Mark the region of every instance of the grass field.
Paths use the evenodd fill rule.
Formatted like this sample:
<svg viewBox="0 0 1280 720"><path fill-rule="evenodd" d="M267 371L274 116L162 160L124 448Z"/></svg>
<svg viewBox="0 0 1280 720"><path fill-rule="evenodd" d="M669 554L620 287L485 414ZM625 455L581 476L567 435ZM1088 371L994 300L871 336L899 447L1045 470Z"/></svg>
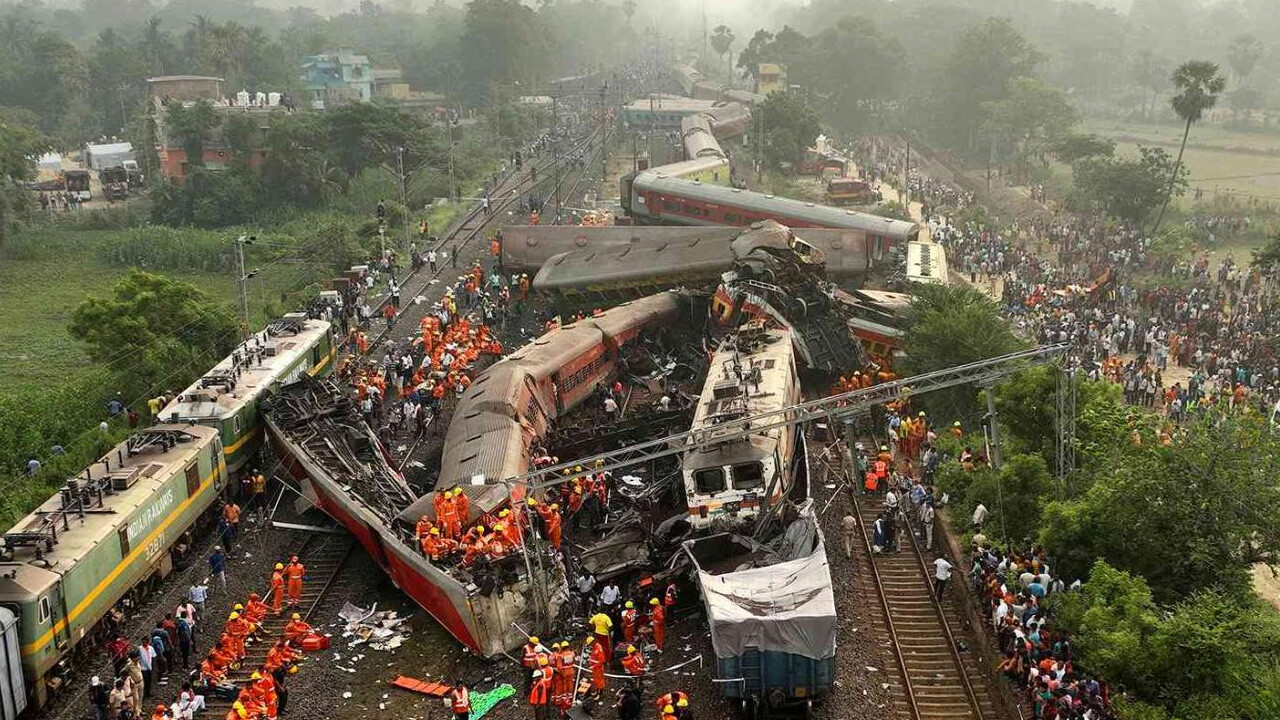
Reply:
<svg viewBox="0 0 1280 720"><path fill-rule="evenodd" d="M1245 132L1212 125L1199 125L1192 128L1184 161L1190 172L1191 185L1210 191L1230 191L1272 200L1280 200L1280 132ZM1086 121L1085 130L1114 139L1120 152L1133 153L1138 145L1161 147L1175 155L1181 139L1182 128L1171 124L1147 124L1101 120Z"/></svg>
<svg viewBox="0 0 1280 720"><path fill-rule="evenodd" d="M128 268L108 264L99 258L98 245L112 241L115 231L100 230L86 231L75 231L77 246L74 252L56 252L60 232L47 232L52 244L48 252L36 257L0 257L0 316L6 320L0 324L0 394L63 381L91 364L81 344L71 336L67 327L75 307L88 295L108 296L114 283L128 272ZM251 309L262 309L268 299L296 285L303 276L304 268L282 265L268 269L250 281ZM190 282L216 298L229 303L237 302L235 276L200 272L166 272L170 276ZM259 311L256 323L264 320Z"/></svg>

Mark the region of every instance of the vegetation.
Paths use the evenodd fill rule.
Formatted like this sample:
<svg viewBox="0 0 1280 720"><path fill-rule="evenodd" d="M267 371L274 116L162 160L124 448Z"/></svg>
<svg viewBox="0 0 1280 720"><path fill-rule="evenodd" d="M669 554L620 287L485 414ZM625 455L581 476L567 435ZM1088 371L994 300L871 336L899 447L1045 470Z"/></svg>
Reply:
<svg viewBox="0 0 1280 720"><path fill-rule="evenodd" d="M1138 147L1138 157L1118 157L1108 154L1099 154L1078 159L1073 166L1074 188L1071 201L1075 209L1096 212L1137 225L1143 224L1150 215L1167 202L1170 194L1181 195L1188 186L1188 172L1161 148Z"/></svg>
<svg viewBox="0 0 1280 720"><path fill-rule="evenodd" d="M1180 177L1182 158L1192 124L1199 121L1205 112L1216 104L1219 94L1225 89L1226 81L1218 72L1218 64L1206 61L1190 61L1179 66L1173 75L1174 86L1180 92L1171 99L1171 104L1178 117L1186 123L1177 158L1169 175L1169 182L1164 201L1152 229L1152 234L1158 231L1166 209Z"/></svg>
<svg viewBox="0 0 1280 720"><path fill-rule="evenodd" d="M810 103L807 97L792 90L770 92L759 109L764 129L764 160L770 167L795 166L803 157L806 150L812 146L821 129L818 112Z"/></svg>

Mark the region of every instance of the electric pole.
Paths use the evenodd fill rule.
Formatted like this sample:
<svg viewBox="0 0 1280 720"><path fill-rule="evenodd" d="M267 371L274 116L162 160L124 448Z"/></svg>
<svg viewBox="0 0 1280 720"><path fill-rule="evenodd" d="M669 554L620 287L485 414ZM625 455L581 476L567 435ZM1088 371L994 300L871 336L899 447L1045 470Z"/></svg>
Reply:
<svg viewBox="0 0 1280 720"><path fill-rule="evenodd" d="M247 294L247 280L256 275L257 271L245 274L244 246L253 243L254 237L241 235L235 241L237 253L238 279L238 288L242 313L241 326L242 341L248 341L250 334L250 318Z"/></svg>
<svg viewBox="0 0 1280 720"><path fill-rule="evenodd" d="M404 207L403 220L404 240L403 251L407 256L410 240L410 235L409 208L407 194L406 181L404 169L404 147L400 145L397 149L397 162L399 185L402 206Z"/></svg>
<svg viewBox="0 0 1280 720"><path fill-rule="evenodd" d="M554 181L554 191L555 213L552 220L552 224L556 224L560 214L561 200L560 196L561 190L561 171L559 159L558 114L558 96L553 93L553 120L551 138L553 155Z"/></svg>

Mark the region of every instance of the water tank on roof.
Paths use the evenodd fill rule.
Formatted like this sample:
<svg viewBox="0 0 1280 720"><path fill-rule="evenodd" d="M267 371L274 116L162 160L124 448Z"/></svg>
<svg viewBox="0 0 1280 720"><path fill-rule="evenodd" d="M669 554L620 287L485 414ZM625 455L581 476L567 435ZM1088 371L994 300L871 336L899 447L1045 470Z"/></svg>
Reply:
<svg viewBox="0 0 1280 720"><path fill-rule="evenodd" d="M236 105L241 106L248 106L250 102L250 94L245 90L241 90L236 95Z"/></svg>
<svg viewBox="0 0 1280 720"><path fill-rule="evenodd" d="M280 105L281 93L277 92L271 92L267 94L268 106L272 107L276 107Z"/></svg>

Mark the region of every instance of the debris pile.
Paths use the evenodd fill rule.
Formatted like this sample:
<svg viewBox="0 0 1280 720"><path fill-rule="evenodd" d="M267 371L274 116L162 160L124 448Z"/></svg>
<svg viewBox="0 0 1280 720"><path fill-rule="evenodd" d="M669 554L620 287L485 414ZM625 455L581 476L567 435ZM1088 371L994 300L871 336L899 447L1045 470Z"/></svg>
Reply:
<svg viewBox="0 0 1280 720"><path fill-rule="evenodd" d="M349 639L348 647L352 648L364 644L373 650L386 651L394 650L402 645L410 631L407 621L410 616L401 616L394 611L377 611L376 604L367 610L347 601L338 615L346 623L342 636Z"/></svg>

